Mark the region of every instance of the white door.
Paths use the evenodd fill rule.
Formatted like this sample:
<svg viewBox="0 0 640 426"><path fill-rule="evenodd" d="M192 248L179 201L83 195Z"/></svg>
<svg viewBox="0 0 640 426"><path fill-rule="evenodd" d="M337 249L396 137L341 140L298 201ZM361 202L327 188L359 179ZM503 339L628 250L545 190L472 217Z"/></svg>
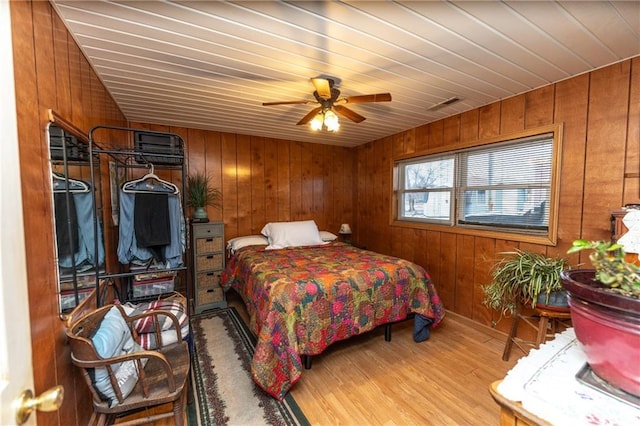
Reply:
<svg viewBox="0 0 640 426"><path fill-rule="evenodd" d="M0 0L0 85L3 89L0 98L0 130L2 150L0 157L0 425L15 425L15 412L12 406L14 399L27 389L33 390L32 359L27 287L19 161L18 156L17 117L16 117L9 4L6 0ZM26 425L36 425L35 413L32 413Z"/></svg>

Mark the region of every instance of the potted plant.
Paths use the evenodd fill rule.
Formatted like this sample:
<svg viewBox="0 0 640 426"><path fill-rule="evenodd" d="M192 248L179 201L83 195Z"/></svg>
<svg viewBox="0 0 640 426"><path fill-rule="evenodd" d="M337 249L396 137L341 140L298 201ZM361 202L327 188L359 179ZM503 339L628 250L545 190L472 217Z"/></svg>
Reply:
<svg viewBox="0 0 640 426"><path fill-rule="evenodd" d="M222 195L220 191L216 188L212 188L209 183L209 177L204 173L197 172L187 176L186 193L186 204L194 208L193 219L204 220L208 219L207 213L205 207L208 206L219 208Z"/></svg>
<svg viewBox="0 0 640 426"><path fill-rule="evenodd" d="M623 247L619 244L602 241L587 241L582 239L574 241L567 253L573 253L584 250L591 250L589 257L595 269L578 269L562 272L562 283L569 294L569 303L574 330L584 352L589 365L596 375L610 384L636 396L640 396L640 364L638 356L640 345L640 266L626 260Z"/></svg>
<svg viewBox="0 0 640 426"><path fill-rule="evenodd" d="M483 304L493 309L501 311L503 315L512 315L517 311L519 304L526 304L534 308L539 305L554 309L567 309L566 295L560 279L560 274L567 266L567 259L548 257L539 253L518 250L511 252L503 252L504 257L495 264L492 269L492 282L482 288L484 295Z"/></svg>

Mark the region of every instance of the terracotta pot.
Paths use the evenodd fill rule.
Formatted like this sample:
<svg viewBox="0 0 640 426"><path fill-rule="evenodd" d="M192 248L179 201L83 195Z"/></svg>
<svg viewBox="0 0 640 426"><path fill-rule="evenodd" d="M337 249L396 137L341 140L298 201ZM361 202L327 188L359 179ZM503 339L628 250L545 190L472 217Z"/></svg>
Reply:
<svg viewBox="0 0 640 426"><path fill-rule="evenodd" d="M595 280L595 270L584 270L563 270L561 277L564 287L569 293L569 303L574 331L592 370L602 379L624 391L640 397L640 300L616 294L606 290L599 281Z"/></svg>

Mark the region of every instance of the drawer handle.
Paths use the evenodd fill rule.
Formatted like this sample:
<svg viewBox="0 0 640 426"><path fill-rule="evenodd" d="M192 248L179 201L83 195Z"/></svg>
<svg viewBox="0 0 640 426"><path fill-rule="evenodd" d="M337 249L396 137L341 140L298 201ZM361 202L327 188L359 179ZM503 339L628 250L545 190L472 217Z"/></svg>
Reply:
<svg viewBox="0 0 640 426"><path fill-rule="evenodd" d="M209 276L214 276L214 273L212 272L210 272L205 275Z"/></svg>
<svg viewBox="0 0 640 426"><path fill-rule="evenodd" d="M207 293L211 293L215 291L214 289L209 289L208 288Z"/></svg>
<svg viewBox="0 0 640 426"><path fill-rule="evenodd" d="M205 258L209 259L213 259L214 256L212 255L210 255Z"/></svg>
<svg viewBox="0 0 640 426"><path fill-rule="evenodd" d="M208 242L212 242L213 240L213 238L207 238L206 241Z"/></svg>

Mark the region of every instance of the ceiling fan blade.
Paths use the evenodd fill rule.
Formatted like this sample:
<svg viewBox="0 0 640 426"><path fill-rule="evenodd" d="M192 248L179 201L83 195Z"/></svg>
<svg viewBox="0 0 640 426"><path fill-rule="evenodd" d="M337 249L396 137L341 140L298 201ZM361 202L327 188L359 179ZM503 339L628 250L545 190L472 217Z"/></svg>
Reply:
<svg viewBox="0 0 640 426"><path fill-rule="evenodd" d="M365 120L366 118L364 117L352 110L340 105L334 105L333 108L336 112L340 114L357 123L359 123Z"/></svg>
<svg viewBox="0 0 640 426"><path fill-rule="evenodd" d="M322 109L322 107L317 107L312 110L300 120L297 124L298 125L302 125L306 124L312 120Z"/></svg>
<svg viewBox="0 0 640 426"><path fill-rule="evenodd" d="M315 103L315 101L281 101L277 102L266 102L262 103L263 106L280 105L284 105L303 104L308 104Z"/></svg>
<svg viewBox="0 0 640 426"><path fill-rule="evenodd" d="M317 92L319 97L323 99L330 99L332 96L331 89L331 85L328 79L318 78L312 78L311 80Z"/></svg>
<svg viewBox="0 0 640 426"><path fill-rule="evenodd" d="M380 94L362 95L343 98L349 103L358 103L381 102L388 102L392 100L390 93L380 93Z"/></svg>

